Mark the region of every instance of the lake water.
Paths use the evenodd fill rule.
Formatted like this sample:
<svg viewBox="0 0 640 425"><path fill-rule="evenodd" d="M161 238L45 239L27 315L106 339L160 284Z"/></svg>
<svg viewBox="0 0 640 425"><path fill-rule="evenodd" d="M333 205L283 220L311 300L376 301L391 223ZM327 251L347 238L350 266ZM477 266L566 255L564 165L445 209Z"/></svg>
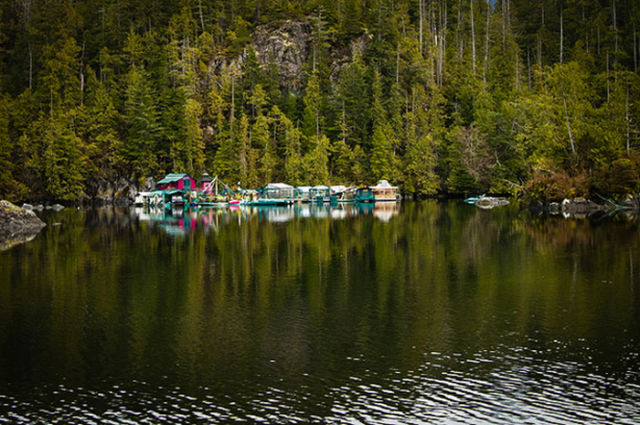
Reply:
<svg viewBox="0 0 640 425"><path fill-rule="evenodd" d="M0 253L0 423L176 424L249 422L284 423L640 423L640 234L637 219L620 218L593 220L535 217L512 206L486 211L458 202L428 202L358 208L297 206L290 208L149 212L133 209L66 210L42 214L49 225L31 242Z"/></svg>

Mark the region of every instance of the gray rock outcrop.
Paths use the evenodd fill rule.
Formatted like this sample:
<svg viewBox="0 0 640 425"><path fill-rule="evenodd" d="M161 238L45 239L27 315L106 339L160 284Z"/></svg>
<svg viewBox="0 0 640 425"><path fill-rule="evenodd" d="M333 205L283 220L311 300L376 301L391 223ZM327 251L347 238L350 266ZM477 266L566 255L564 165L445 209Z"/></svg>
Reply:
<svg viewBox="0 0 640 425"><path fill-rule="evenodd" d="M282 23L277 27L266 25L258 26L253 36L254 41L252 47L256 52L256 56L259 61L264 67L271 63L276 64L282 81L288 86L296 86L300 84L300 79L303 75L303 68L309 53L308 43L309 31L309 27L307 23L288 20Z"/></svg>
<svg viewBox="0 0 640 425"><path fill-rule="evenodd" d="M485 196L480 198L476 200L474 204L478 207L482 209L491 209L496 207L508 205L509 203L508 199L497 197L489 197Z"/></svg>
<svg viewBox="0 0 640 425"><path fill-rule="evenodd" d="M32 210L19 207L3 199L0 203L0 250L4 250L21 243L27 242L33 239L46 224L40 220Z"/></svg>
<svg viewBox="0 0 640 425"><path fill-rule="evenodd" d="M281 86L297 90L303 89L305 76L308 71L305 67L309 60L309 56L313 54L313 42L311 38L314 26L314 21L308 19L299 21L288 20L261 25L256 27L252 35L252 42L238 56L231 58L220 55L211 60L208 65L210 76L217 74L234 73L243 66L247 59L249 49L254 49L257 59L263 70L267 70L270 65L274 64L278 71ZM330 71L331 79L335 81L338 77L343 67L352 61L355 56L364 54L368 43L374 37L368 33L362 35L344 46L333 51L330 60ZM205 132L209 132L209 129L205 128Z"/></svg>

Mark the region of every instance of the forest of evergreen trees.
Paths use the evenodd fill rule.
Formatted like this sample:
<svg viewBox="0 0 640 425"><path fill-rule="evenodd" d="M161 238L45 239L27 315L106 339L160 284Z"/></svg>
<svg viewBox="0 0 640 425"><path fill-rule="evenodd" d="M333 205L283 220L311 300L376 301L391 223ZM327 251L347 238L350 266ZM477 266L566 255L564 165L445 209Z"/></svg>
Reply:
<svg viewBox="0 0 640 425"><path fill-rule="evenodd" d="M640 49L640 2L634 0L31 0L0 0L0 198L18 201L42 199L72 201L91 198L102 183L122 179L136 181L182 171L198 176L204 171L245 187L258 187L267 182L282 181L292 184L373 183L383 177L415 196L486 192L520 194L547 199L598 194L619 198L638 192L640 185L640 80L638 72ZM304 65L296 79L283 76L275 58L260 57L253 48L257 29L276 29L287 20L301 23L306 32Z"/></svg>

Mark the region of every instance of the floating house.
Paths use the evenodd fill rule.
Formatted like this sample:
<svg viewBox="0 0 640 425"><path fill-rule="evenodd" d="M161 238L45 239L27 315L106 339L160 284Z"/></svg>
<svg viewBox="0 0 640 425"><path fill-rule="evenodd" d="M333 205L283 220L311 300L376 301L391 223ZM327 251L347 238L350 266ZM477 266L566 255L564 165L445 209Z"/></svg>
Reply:
<svg viewBox="0 0 640 425"><path fill-rule="evenodd" d="M331 193L331 202L340 202L342 203L347 202L354 202L354 198L356 190L356 187L347 187L343 185L335 185L330 187Z"/></svg>
<svg viewBox="0 0 640 425"><path fill-rule="evenodd" d="M140 192L135 196L134 205L136 206L155 207L159 206L163 203L164 199L163 195L163 191L153 191L151 192Z"/></svg>
<svg viewBox="0 0 640 425"><path fill-rule="evenodd" d="M335 195L335 197L339 203L354 202L355 200L355 196L357 188L355 187L345 187L344 190L333 192L333 186L332 188L332 199Z"/></svg>
<svg viewBox="0 0 640 425"><path fill-rule="evenodd" d="M330 195L331 195L329 187L322 185L311 187L310 192L310 196L312 201L321 203L324 202L330 202Z"/></svg>
<svg viewBox="0 0 640 425"><path fill-rule="evenodd" d="M310 191L311 187L309 186L299 186L295 188L294 192L294 196L296 200L296 201L303 202L310 202L311 200Z"/></svg>
<svg viewBox="0 0 640 425"><path fill-rule="evenodd" d="M335 195L343 192L347 190L347 187L343 185L334 185L329 187L332 195Z"/></svg>
<svg viewBox="0 0 640 425"><path fill-rule="evenodd" d="M294 199L294 190L293 186L283 183L269 183L263 190L262 197L268 199Z"/></svg>
<svg viewBox="0 0 640 425"><path fill-rule="evenodd" d="M189 200L188 192L196 190L196 181L187 174L181 173L177 174L169 174L157 183L156 186L158 191L162 192L163 196L163 200L166 204L170 203L176 205L183 204L187 204Z"/></svg>
<svg viewBox="0 0 640 425"><path fill-rule="evenodd" d="M272 206L289 205L293 203L294 199L294 188L290 185L282 183L270 183L263 189L259 198L248 202L249 205L258 206Z"/></svg>
<svg viewBox="0 0 640 425"><path fill-rule="evenodd" d="M398 186L391 186L387 180L380 180L376 186L371 186L370 188L372 192L376 202L383 201L390 201L394 202L399 200Z"/></svg>
<svg viewBox="0 0 640 425"><path fill-rule="evenodd" d="M196 190L196 181L187 174L169 174L165 177L156 184L158 190Z"/></svg>
<svg viewBox="0 0 640 425"><path fill-rule="evenodd" d="M367 187L361 187L356 189L354 197L354 201L357 202L364 203L375 202L375 198L373 192L370 187L366 186Z"/></svg>

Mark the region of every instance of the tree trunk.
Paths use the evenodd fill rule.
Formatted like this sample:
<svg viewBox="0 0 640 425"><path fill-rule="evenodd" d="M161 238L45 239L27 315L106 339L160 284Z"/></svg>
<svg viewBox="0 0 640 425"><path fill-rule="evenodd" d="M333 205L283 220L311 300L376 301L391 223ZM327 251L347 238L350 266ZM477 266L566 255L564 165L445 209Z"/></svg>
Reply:
<svg viewBox="0 0 640 425"><path fill-rule="evenodd" d="M421 56L423 57L423 0L418 0L419 6L419 51Z"/></svg>
<svg viewBox="0 0 640 425"><path fill-rule="evenodd" d="M571 146L571 150L574 155L576 154L575 145L574 141L569 117L567 104L566 97L564 90L565 89L562 89L562 93L564 108L566 123L567 128Z"/></svg>
<svg viewBox="0 0 640 425"><path fill-rule="evenodd" d="M627 156L630 156L630 128L629 105L629 84L627 83L626 89L625 110L626 132L626 146Z"/></svg>
<svg viewBox="0 0 640 425"><path fill-rule="evenodd" d="M234 132L233 128L235 113L235 77L233 74L233 69L231 69L231 81L232 85L231 98L231 108L229 121L230 131L230 141L233 146Z"/></svg>
<svg viewBox="0 0 640 425"><path fill-rule="evenodd" d="M443 0L441 4L442 15L441 22L441 56L440 79L440 88L444 83L444 71L446 56L446 48L447 18L447 4L445 0Z"/></svg>
<svg viewBox="0 0 640 425"><path fill-rule="evenodd" d="M607 99L607 103L609 103L610 99L610 88L609 77L610 79L609 70L609 54L607 51L606 58L606 89Z"/></svg>
<svg viewBox="0 0 640 425"><path fill-rule="evenodd" d="M563 62L563 11L561 6L560 15L560 52L559 61L561 65Z"/></svg>
<svg viewBox="0 0 640 425"><path fill-rule="evenodd" d="M527 48L527 63L528 83L528 88L530 92L532 89L532 77L531 73L530 54L530 50L531 49Z"/></svg>
<svg viewBox="0 0 640 425"><path fill-rule="evenodd" d="M489 53L489 34L490 22L491 6L488 0L487 3L487 9L486 24L485 47L483 77L483 81L485 85L486 83L487 71L488 67Z"/></svg>
<svg viewBox="0 0 640 425"><path fill-rule="evenodd" d="M457 19L455 39L455 45L457 50L457 54L458 62L461 62L463 53L462 52L463 44L460 36L461 16L461 0L458 0L457 15Z"/></svg>
<svg viewBox="0 0 640 425"><path fill-rule="evenodd" d="M204 33L205 32L205 28L203 16L201 0L198 0L199 15L201 23L202 32Z"/></svg>
<svg viewBox="0 0 640 425"><path fill-rule="evenodd" d="M346 131L347 127L346 122L346 118L345 103L343 99L342 103L342 107L341 124L342 129L341 130L342 141L346 146Z"/></svg>
<svg viewBox="0 0 640 425"><path fill-rule="evenodd" d="M538 45L538 63L541 68L542 66L542 42L540 32L537 37Z"/></svg>
<svg viewBox="0 0 640 425"><path fill-rule="evenodd" d="M635 23L634 22L633 29L633 48L634 68L634 72L638 73L637 72L638 70L637 63L637 36L635 27Z"/></svg>
<svg viewBox="0 0 640 425"><path fill-rule="evenodd" d="M29 82L29 88L31 92L33 88L32 84L33 80L32 75L33 77L33 59L31 46L29 43L28 47L29 59L29 78L28 76Z"/></svg>
<svg viewBox="0 0 640 425"><path fill-rule="evenodd" d="M506 46L506 4L505 0L501 0L501 4L502 24L502 38L503 50Z"/></svg>
<svg viewBox="0 0 640 425"><path fill-rule="evenodd" d="M614 31L615 41L615 53L617 56L618 48L618 36L617 27L616 8L616 4L615 0L612 0L612 22Z"/></svg>
<svg viewBox="0 0 640 425"><path fill-rule="evenodd" d="M519 90L519 61L518 54L516 51L515 58L515 91L518 92Z"/></svg>
<svg viewBox="0 0 640 425"><path fill-rule="evenodd" d="M397 42L396 51L396 64L395 81L397 85L399 82L399 65L400 61L399 48L399 42Z"/></svg>
<svg viewBox="0 0 640 425"><path fill-rule="evenodd" d="M82 52L80 62L79 76L80 88L79 86L80 94L80 105L84 105L84 92L85 80L83 71L84 63L83 65L84 60L84 57L86 41L83 41Z"/></svg>
<svg viewBox="0 0 640 425"><path fill-rule="evenodd" d="M472 66L473 74L475 77L476 71L476 51L475 34L474 19L473 4L473 0L470 0L470 12L471 24L472 46Z"/></svg>

